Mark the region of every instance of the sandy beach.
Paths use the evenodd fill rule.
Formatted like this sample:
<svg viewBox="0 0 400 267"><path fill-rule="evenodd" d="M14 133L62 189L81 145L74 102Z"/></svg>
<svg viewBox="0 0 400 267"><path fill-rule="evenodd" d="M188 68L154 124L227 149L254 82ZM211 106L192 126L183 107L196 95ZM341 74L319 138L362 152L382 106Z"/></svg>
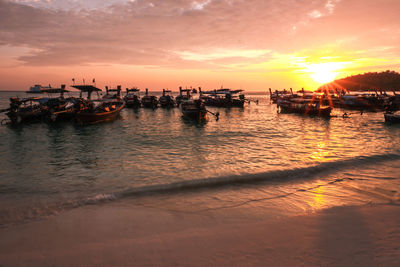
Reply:
<svg viewBox="0 0 400 267"><path fill-rule="evenodd" d="M208 211L194 213L139 206L125 200L94 206L87 206L72 210L41 220L0 229L0 266L7 266L189 266L354 266L397 266L400 262L400 206L394 204L356 207L338 207L298 216L272 217L267 214L252 216L252 211L245 207Z"/></svg>

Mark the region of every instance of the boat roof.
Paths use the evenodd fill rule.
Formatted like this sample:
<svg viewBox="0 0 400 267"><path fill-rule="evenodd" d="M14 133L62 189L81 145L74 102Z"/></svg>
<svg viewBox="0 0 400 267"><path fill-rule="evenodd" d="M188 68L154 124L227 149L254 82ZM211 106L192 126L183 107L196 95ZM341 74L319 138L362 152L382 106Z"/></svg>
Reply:
<svg viewBox="0 0 400 267"><path fill-rule="evenodd" d="M42 92L47 93L59 93L64 92L68 92L70 91L65 89L59 88L51 88L47 89L41 90Z"/></svg>
<svg viewBox="0 0 400 267"><path fill-rule="evenodd" d="M83 92L84 92L101 91L102 91L102 90L92 85L72 85L71 87L75 88Z"/></svg>
<svg viewBox="0 0 400 267"><path fill-rule="evenodd" d="M132 89L127 88L126 90L129 92L138 92L141 90L137 88L132 88Z"/></svg>
<svg viewBox="0 0 400 267"><path fill-rule="evenodd" d="M245 91L241 89L234 90L230 89L215 89L217 90L206 91L202 93L205 94L235 94Z"/></svg>

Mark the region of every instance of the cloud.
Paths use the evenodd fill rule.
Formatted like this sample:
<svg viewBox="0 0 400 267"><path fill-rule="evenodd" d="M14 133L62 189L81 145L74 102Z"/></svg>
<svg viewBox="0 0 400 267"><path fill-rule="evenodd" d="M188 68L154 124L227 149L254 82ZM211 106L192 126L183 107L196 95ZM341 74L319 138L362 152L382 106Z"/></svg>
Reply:
<svg viewBox="0 0 400 267"><path fill-rule="evenodd" d="M51 66L93 64L118 64L187 67L213 67L228 64L256 63L261 60L268 60L268 54L258 54L254 51L273 51L284 54L308 48L322 47L327 43L350 47L355 50L359 50L366 45L361 42L369 38L383 41L385 46L393 46L399 35L398 30L383 38L376 38L378 31L398 29L399 22L395 7L400 7L396 0L384 0L386 5L372 1L350 0L346 1L332 0L311 1L303 0L196 0L137 0L133 1L123 0L104 1L96 0L83 1L65 0L10 1L0 0L0 45L30 48L23 51L31 51L18 57L22 64L37 66ZM379 14L371 16L371 9Z"/></svg>

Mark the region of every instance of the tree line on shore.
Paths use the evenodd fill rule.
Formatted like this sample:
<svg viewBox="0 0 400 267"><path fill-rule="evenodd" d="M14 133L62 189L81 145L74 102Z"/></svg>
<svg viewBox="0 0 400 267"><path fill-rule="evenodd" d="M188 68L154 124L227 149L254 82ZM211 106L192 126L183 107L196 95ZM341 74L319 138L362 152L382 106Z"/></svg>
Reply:
<svg viewBox="0 0 400 267"><path fill-rule="evenodd" d="M400 91L400 73L395 71L387 70L382 72L370 72L349 76L345 78L339 79L327 84L321 86L318 90L331 89L335 88L340 89L345 89L349 91L360 91L387 90L394 91L392 90Z"/></svg>

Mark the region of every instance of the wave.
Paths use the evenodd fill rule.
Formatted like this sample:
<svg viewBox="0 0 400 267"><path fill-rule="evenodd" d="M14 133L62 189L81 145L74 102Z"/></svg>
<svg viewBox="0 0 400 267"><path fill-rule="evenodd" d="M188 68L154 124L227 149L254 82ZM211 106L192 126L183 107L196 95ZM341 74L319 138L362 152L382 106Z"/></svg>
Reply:
<svg viewBox="0 0 400 267"><path fill-rule="evenodd" d="M351 168L357 168L369 165L382 163L395 160L400 160L400 150L398 153L394 153L366 156L362 156L344 160L325 162L314 166L288 169L253 174L235 175L182 181L164 184L159 184L130 188L122 191L105 194L99 194L92 197L67 201L60 203L55 203L41 208L35 207L34 212L20 211L17 216L3 213L0 217L0 225L6 225L13 221L24 221L33 219L39 217L57 214L62 211L76 208L88 205L94 205L126 198L131 198L155 194L165 194L181 192L189 192L195 190L219 188L226 186L271 182L283 182L293 180L308 179L312 179L316 176L321 177L321 173L325 175ZM337 179L329 183L339 182L344 179Z"/></svg>
<svg viewBox="0 0 400 267"><path fill-rule="evenodd" d="M350 159L344 160L320 163L321 164L309 167L297 168L273 171L261 173L227 176L182 181L165 184L158 184L129 189L112 195L114 199L153 193L167 193L171 192L216 187L235 184L242 184L259 182L278 181L285 181L295 179L310 178L321 173L331 173L351 167L358 167L371 164L394 160L400 160L400 153L391 153L389 154L367 156L362 156ZM108 199L110 195L105 198Z"/></svg>

